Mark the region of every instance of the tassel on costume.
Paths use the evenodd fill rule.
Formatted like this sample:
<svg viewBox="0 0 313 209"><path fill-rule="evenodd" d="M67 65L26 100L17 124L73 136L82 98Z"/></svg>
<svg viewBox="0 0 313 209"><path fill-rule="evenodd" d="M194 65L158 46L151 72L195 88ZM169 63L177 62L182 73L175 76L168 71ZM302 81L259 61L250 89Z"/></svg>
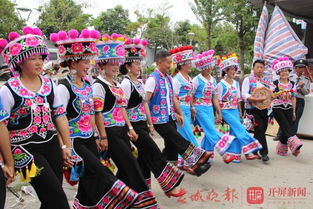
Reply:
<svg viewBox="0 0 313 209"><path fill-rule="evenodd" d="M26 180L21 169L20 168L19 175L20 173L20 178L21 182L24 182Z"/></svg>
<svg viewBox="0 0 313 209"><path fill-rule="evenodd" d="M30 182L30 173L27 165L26 170L26 177L25 181L28 182Z"/></svg>
<svg viewBox="0 0 313 209"><path fill-rule="evenodd" d="M33 159L31 166L30 172L29 173L29 177L32 178L36 176L37 168L34 162L34 161Z"/></svg>

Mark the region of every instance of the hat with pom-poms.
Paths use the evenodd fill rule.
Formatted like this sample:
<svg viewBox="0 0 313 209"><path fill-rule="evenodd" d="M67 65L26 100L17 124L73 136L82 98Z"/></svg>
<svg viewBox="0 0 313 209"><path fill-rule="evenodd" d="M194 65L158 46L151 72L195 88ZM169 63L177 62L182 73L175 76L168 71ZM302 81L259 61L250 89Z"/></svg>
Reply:
<svg viewBox="0 0 313 209"><path fill-rule="evenodd" d="M83 29L80 34L77 30L73 29L67 32L65 31L59 31L58 33L54 33L50 34L50 40L58 45L59 57L61 62L71 60L87 59L89 60L96 59L98 52L98 50L95 44L96 40L100 38L100 34L97 30L93 30Z"/></svg>
<svg viewBox="0 0 313 209"><path fill-rule="evenodd" d="M233 67L237 70L238 70L238 59L236 54L234 53L230 53L224 56L222 56L222 59L219 65L220 69L223 71L227 70L228 68Z"/></svg>
<svg viewBox="0 0 313 209"><path fill-rule="evenodd" d="M182 47L175 48L169 51L172 55L172 59L174 63L174 64L179 65L187 64L192 62L193 58L193 47L191 46L180 46Z"/></svg>
<svg viewBox="0 0 313 209"><path fill-rule="evenodd" d="M39 54L43 56L44 59L48 58L49 53L41 31L39 28L32 28L27 26L22 30L23 36L16 32L10 32L8 38L9 42L5 39L0 39L0 52L5 62L8 66L13 75L17 75L18 72L15 69L18 65L31 56Z"/></svg>
<svg viewBox="0 0 313 209"><path fill-rule="evenodd" d="M125 62L125 48L124 44L127 38L123 35L113 33L111 36L107 34L104 34L101 41L97 42L96 46L97 46L99 54L97 59L96 62L99 63L105 63L109 62L113 63L117 63L121 64Z"/></svg>
<svg viewBox="0 0 313 209"><path fill-rule="evenodd" d="M283 57L282 57L273 61L272 65L272 69L277 73L275 74L279 74L282 70L287 69L290 71L292 71L293 67L293 63L292 62L289 58L290 57L285 56Z"/></svg>
<svg viewBox="0 0 313 209"><path fill-rule="evenodd" d="M207 50L209 51L202 52L202 53L195 56L194 58L194 62L197 69L200 70L200 71L210 67L211 68L213 68L216 63L217 60L216 59L214 56L215 51L213 50Z"/></svg>
<svg viewBox="0 0 313 209"><path fill-rule="evenodd" d="M146 40L141 40L137 38L134 39L126 38L125 44L126 58L126 62L130 62L139 61L145 59L146 55L146 50L145 50L148 44L148 41Z"/></svg>

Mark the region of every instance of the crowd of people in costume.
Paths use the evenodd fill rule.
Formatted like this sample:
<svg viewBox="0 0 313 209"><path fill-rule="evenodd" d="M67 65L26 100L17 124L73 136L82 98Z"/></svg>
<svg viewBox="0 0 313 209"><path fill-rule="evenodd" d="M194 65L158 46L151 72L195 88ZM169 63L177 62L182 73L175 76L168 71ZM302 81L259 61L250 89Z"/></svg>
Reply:
<svg viewBox="0 0 313 209"><path fill-rule="evenodd" d="M296 61L295 66L297 73L294 80L289 79L289 74L293 69L293 63L286 56L274 61L272 67L279 78L273 82L263 76L265 64L262 60L253 61L253 74L244 80L242 89L234 78L238 67L238 59L234 54L230 54L220 61L214 56L214 50L209 50L194 56L192 46L185 46L169 50L161 50L155 54L156 68L149 76L145 83L139 78L141 74L141 63L146 57L147 41L136 38L132 39L120 34L102 35L96 30L81 30L59 31L50 35L50 40L57 45L59 53L59 66L45 66L46 74L53 68L68 68L69 72L66 77L58 80L57 85L47 76L43 76L43 64L50 56L40 28L24 27L22 35L12 31L7 39L0 39L1 55L11 71L12 76L0 90L0 130L2 134L0 142L1 163L0 176L0 208L4 208L5 198L5 186L12 182L18 173L20 180L29 182L34 189L44 209L54 208L63 209L70 208L66 195L62 187L63 177L71 184L78 184L78 190L72 207L77 209L94 208L161 208L151 188L151 172L167 197L181 197L187 192L179 186L186 173L200 177L211 168L215 150L221 155L225 163L240 163L242 153L248 161L260 158L265 162L269 160L265 133L268 125L269 108L257 109L254 104L271 98L273 115L281 127L276 148L278 155L286 156L289 148L293 156L298 156L303 143L296 136L297 128L304 106L304 97L308 92L308 82L301 72L306 65L305 60ZM244 101L246 113L254 123L254 138L249 134L242 122L241 97ZM193 126L200 126L204 134L200 146L193 133ZM230 133L220 133L216 128L216 123L227 123L230 127ZM164 149L160 150L153 138L155 131L164 139ZM96 64L99 76L93 78L88 76L92 59ZM256 96L253 91L258 88L265 88L272 93L268 96ZM222 78L218 83L211 74L218 66L222 72ZM112 159L117 169L115 173L104 160ZM200 73L193 78L189 76L193 64ZM173 77L168 74L173 62L176 67ZM117 74L122 74L123 78L120 84L116 79Z"/></svg>

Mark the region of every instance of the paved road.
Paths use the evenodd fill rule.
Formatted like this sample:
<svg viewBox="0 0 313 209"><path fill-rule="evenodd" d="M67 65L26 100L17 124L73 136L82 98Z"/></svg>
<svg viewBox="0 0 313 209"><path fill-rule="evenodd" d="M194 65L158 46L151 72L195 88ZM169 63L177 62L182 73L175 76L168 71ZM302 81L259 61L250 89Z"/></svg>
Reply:
<svg viewBox="0 0 313 209"><path fill-rule="evenodd" d="M269 150L271 159L268 164L264 164L261 160L249 161L244 160L241 164L233 164L227 165L223 163L221 157L216 154L216 158L213 166L208 172L199 178L192 176L186 174L181 186L187 190L187 194L182 198L178 199L172 198L167 198L162 192L154 179L152 185L153 190L157 197L160 204L163 209L188 209L192 208L211 209L223 209L227 208L242 209L312 209L313 199L313 140L304 140L304 145L301 153L297 159L290 154L286 157L280 157L275 154L275 148L276 142L273 142L271 137L268 137ZM23 195L25 202L12 208L19 208L34 209L39 208L39 200L28 195ZM75 195L76 187L72 187L65 183L64 188L71 203ZM10 208L16 202L16 198L8 192L6 208ZM156 137L155 139L159 146L163 146L162 138ZM15 183L13 186L17 188L21 187L21 183Z"/></svg>

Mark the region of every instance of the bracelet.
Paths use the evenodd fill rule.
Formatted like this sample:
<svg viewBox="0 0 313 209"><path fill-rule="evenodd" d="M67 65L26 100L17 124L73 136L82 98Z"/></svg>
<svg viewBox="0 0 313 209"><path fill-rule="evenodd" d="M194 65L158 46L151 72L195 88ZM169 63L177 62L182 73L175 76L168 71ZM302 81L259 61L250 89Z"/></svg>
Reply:
<svg viewBox="0 0 313 209"><path fill-rule="evenodd" d="M197 109L193 106L191 106L192 111L193 110L195 110Z"/></svg>
<svg viewBox="0 0 313 209"><path fill-rule="evenodd" d="M131 126L127 128L130 130L128 131L135 129Z"/></svg>
<svg viewBox="0 0 313 209"><path fill-rule="evenodd" d="M0 163L0 167L3 168L4 168L5 165L4 164L1 160Z"/></svg>
<svg viewBox="0 0 313 209"><path fill-rule="evenodd" d="M100 136L99 139L102 140L107 140L107 136Z"/></svg>
<svg viewBox="0 0 313 209"><path fill-rule="evenodd" d="M62 145L61 148L62 150L67 149L73 149L70 147L65 146L67 145Z"/></svg>
<svg viewBox="0 0 313 209"><path fill-rule="evenodd" d="M154 126L152 125L154 124L147 124L147 128L148 126L149 128Z"/></svg>

